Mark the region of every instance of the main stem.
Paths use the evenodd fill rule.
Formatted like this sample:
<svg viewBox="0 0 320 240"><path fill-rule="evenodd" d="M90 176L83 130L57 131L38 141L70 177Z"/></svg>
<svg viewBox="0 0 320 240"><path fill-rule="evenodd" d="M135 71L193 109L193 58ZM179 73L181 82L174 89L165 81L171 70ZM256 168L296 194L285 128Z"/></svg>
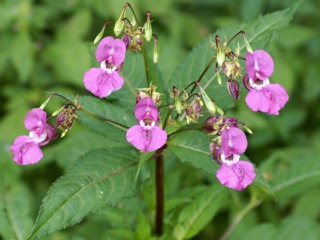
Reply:
<svg viewBox="0 0 320 240"><path fill-rule="evenodd" d="M156 193L156 207L155 226L155 232L157 236L161 236L163 232L163 222L164 202L164 163L163 154L160 154L160 155L156 157L155 173Z"/></svg>

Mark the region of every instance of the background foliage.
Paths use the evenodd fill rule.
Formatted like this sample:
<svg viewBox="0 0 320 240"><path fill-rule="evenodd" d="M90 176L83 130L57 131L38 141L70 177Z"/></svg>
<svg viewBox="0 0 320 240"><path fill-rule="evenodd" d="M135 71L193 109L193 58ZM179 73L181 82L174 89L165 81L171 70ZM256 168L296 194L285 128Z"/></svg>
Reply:
<svg viewBox="0 0 320 240"><path fill-rule="evenodd" d="M230 190L217 195L221 190L209 165L207 172L180 163L177 158L188 160L178 148L171 148L165 163L166 177L166 193L165 226L170 234L179 239L189 238L198 239L218 239L229 227L233 220L240 216L248 205L255 208L244 215L228 239L319 239L320 199L320 150L320 113L319 109L320 91L319 77L320 33L318 24L320 15L319 0L308 0L299 6L290 25L272 35L271 44L266 47L274 58L276 67L272 80L285 86L290 96L290 101L277 118L259 113L252 113L244 103L244 95L228 115L240 118L255 132L249 139L248 157L259 167L262 176L269 181L275 197L262 192L256 185L241 193ZM85 1L25 0L5 0L0 3L0 118L0 235L2 239L25 239L32 229L42 201L52 183L66 172L77 161L79 171L85 167L85 158L92 154L91 149L123 147L126 143L124 139L117 139L117 130L111 131L108 126L93 125L89 130L78 122L66 137L43 148L45 158L34 166L18 166L14 164L9 148L16 136L27 133L23 125L24 116L29 109L40 105L46 98L48 92L61 92L72 95L76 94L89 95L83 86L83 74L92 64L92 53L87 49L104 22L116 19L124 2L100 0ZM148 9L152 13L154 31L159 37L160 58L158 66L164 82L173 81L172 74L194 46L198 44L211 33L222 27L230 27L256 19L260 15L287 8L293 4L291 0L278 1L274 0L241 0L237 1L209 0L184 0L140 1L130 1L141 18ZM150 239L155 208L153 178L149 178L143 185L143 189L136 198L127 199L113 208L102 208L88 215L77 225L51 234L42 239ZM136 79L135 74L141 70L141 64L134 64L123 73ZM149 167L141 169L141 178L153 177L153 162L149 162ZM106 153L103 149L99 154L113 155L113 165L121 167L115 152ZM99 197L102 189L91 189L87 197ZM128 102L120 101L121 111L134 108ZM60 101L48 104L48 111L58 109ZM105 135L95 134L95 128L106 127ZM95 102L91 97L84 97L88 108ZM67 176L54 184L71 184ZM110 101L121 98L121 92L111 96ZM136 191L128 185L128 197ZM208 151L206 143L202 143L203 152ZM132 124L134 119L124 119L125 123ZM102 114L107 114L105 108L99 108ZM180 140L173 138L171 146ZM109 134L115 137L116 141L110 140ZM52 188L49 194L58 194ZM92 172L98 172L92 165ZM170 239L169 235L162 239Z"/></svg>

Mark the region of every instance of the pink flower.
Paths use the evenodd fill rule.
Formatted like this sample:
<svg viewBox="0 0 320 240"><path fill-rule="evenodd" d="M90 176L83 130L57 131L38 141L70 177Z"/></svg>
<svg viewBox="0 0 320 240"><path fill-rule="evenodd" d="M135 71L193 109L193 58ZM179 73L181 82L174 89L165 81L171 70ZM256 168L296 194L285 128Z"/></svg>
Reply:
<svg viewBox="0 0 320 240"><path fill-rule="evenodd" d="M232 155L228 158L226 158L224 154L221 154L221 159L222 163L219 169L217 170L216 175L218 179L224 186L240 191L244 189L254 181L256 175L254 170L254 166L249 162L240 160L239 161L240 155L236 154Z"/></svg>
<svg viewBox="0 0 320 240"><path fill-rule="evenodd" d="M249 92L246 97L246 102L250 109L254 111L259 111L274 115L278 115L280 110L284 107L287 102L289 98L287 93L286 92L286 91L281 85L277 84L267 84L267 85L261 88L252 88Z"/></svg>
<svg viewBox="0 0 320 240"><path fill-rule="evenodd" d="M39 108L36 108L29 111L26 116L24 123L26 128L30 131L28 136L20 136L16 138L13 144L10 148L14 155L13 159L17 164L24 165L32 164L36 163L42 159L43 155L40 146L45 145L56 138L57 134L56 129L51 125L46 123L46 112Z"/></svg>
<svg viewBox="0 0 320 240"><path fill-rule="evenodd" d="M84 76L84 83L86 88L95 95L101 98L103 98L109 95L113 92L120 89L124 82L123 78L117 73L122 69L122 65L125 57L126 49L125 43L119 39L115 39L112 37L104 37L100 42L97 48L96 53L96 58L99 63L100 61L100 68L92 68L87 71Z"/></svg>
<svg viewBox="0 0 320 240"><path fill-rule="evenodd" d="M34 132L39 136L42 134L46 126L46 121L47 113L41 109L39 108L34 108L28 112L25 118L24 124L26 129Z"/></svg>
<svg viewBox="0 0 320 240"><path fill-rule="evenodd" d="M246 136L242 130L236 127L232 127L230 128L226 128L222 131L221 136L221 144L223 152L226 158L234 154L242 154L246 150L247 146L248 145Z"/></svg>
<svg viewBox="0 0 320 240"><path fill-rule="evenodd" d="M126 136L128 142L138 149L144 152L150 152L155 151L162 147L166 143L167 139L167 134L162 128L158 127L159 119L159 113L157 108L151 97L146 97L141 99L136 106L135 111L135 116L139 124L132 127L128 129Z"/></svg>
<svg viewBox="0 0 320 240"><path fill-rule="evenodd" d="M135 116L138 122L143 119L145 118L149 118L156 122L158 121L159 116L159 112L152 98L148 97L143 97L137 104L135 110Z"/></svg>
<svg viewBox="0 0 320 240"><path fill-rule="evenodd" d="M268 79L272 74L274 69L274 65L272 57L265 51L263 50L257 50L252 53L248 52L246 54L246 70L248 75L250 79L255 80L257 79L264 80Z"/></svg>

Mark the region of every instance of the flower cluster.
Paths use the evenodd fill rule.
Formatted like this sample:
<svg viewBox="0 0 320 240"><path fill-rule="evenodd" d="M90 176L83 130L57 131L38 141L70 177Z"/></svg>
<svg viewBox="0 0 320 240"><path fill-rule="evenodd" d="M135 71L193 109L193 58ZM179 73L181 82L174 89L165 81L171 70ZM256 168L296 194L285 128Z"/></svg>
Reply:
<svg viewBox="0 0 320 240"><path fill-rule="evenodd" d="M126 51L126 45L122 40L118 39L109 36L102 39L99 44L96 51L96 59L100 64L100 68L92 68L87 71L84 76L84 82L86 89L93 93L95 95L101 98L107 97L113 92L120 89L123 85L124 81L122 77L118 74L122 69Z"/></svg>
<svg viewBox="0 0 320 240"><path fill-rule="evenodd" d="M24 165L32 164L36 163L42 159L43 154L40 147L45 145L54 140L57 136L57 132L55 128L46 122L47 120L47 113L40 108L34 108L28 112L25 118L24 123L26 129L30 131L28 136L18 136L15 140L13 144L10 148L14 155L13 159L17 164Z"/></svg>
<svg viewBox="0 0 320 240"><path fill-rule="evenodd" d="M246 69L247 73L244 78L244 85L249 91L246 97L246 102L249 107L254 111L259 111L274 115L278 115L280 109L282 109L288 100L288 96L285 89L281 85L277 84L270 84L269 78L272 74L274 69L274 65L272 57L268 53L263 50L257 50L252 53L248 52L246 54Z"/></svg>
<svg viewBox="0 0 320 240"><path fill-rule="evenodd" d="M149 152L157 150L165 144L167 140L167 133L163 129L159 127L159 112L152 98L150 97L145 97L140 100L136 105L135 111L134 113L137 120L138 124L128 129L126 136L128 142L138 149L144 152Z"/></svg>
<svg viewBox="0 0 320 240"><path fill-rule="evenodd" d="M224 185L230 188L240 191L244 189L254 181L256 175L254 170L254 166L250 162L246 161L240 160L240 155L245 152L248 144L247 141L246 136L242 130L238 128L238 124L236 119L228 118L222 119L216 116L215 117L207 119L207 122L211 122L218 123L219 121L223 124L217 129L220 135L217 141L210 144L211 153L214 159L220 166L216 173L218 180ZM205 130L209 131L213 130L207 127Z"/></svg>

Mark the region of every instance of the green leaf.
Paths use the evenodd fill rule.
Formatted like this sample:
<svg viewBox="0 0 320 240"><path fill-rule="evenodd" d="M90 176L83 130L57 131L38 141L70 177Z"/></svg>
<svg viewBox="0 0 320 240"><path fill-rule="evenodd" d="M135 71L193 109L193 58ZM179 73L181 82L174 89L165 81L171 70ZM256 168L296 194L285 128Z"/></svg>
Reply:
<svg viewBox="0 0 320 240"><path fill-rule="evenodd" d="M290 149L291 148L281 151L275 152L273 156L262 165L261 168L270 179L270 183L275 194L277 198L291 197L302 193L313 187L318 186L320 182L320 163L318 160L320 156L320 152L312 150L311 148L306 151L308 149L302 148L296 148Z"/></svg>
<svg viewBox="0 0 320 240"><path fill-rule="evenodd" d="M168 146L168 150L172 152L179 158L181 162L190 164L195 167L203 170L209 173L215 173L218 167L218 165L212 159L209 148L209 138L207 134L203 132L197 131L185 131L187 132L180 133L176 135L171 139L167 142Z"/></svg>
<svg viewBox="0 0 320 240"><path fill-rule="evenodd" d="M101 240L113 240L117 239L126 240L130 240L134 239L135 233L133 231L126 228L120 228L116 229L112 229L105 231L105 232L101 238Z"/></svg>
<svg viewBox="0 0 320 240"><path fill-rule="evenodd" d="M16 179L11 177L11 167L6 167L6 171L2 172L0 178L0 235L6 239L16 239L21 240L25 239L27 233L31 230L33 221L30 213L32 200L31 199L31 195L29 190L23 183L16 181Z"/></svg>
<svg viewBox="0 0 320 240"><path fill-rule="evenodd" d="M149 240L151 237L151 228L150 223L149 223L147 218L140 212L139 215L139 219L136 231L136 239L139 240Z"/></svg>
<svg viewBox="0 0 320 240"><path fill-rule="evenodd" d="M188 239L194 236L202 230L214 216L222 206L227 195L227 189L219 185L215 186L206 188L202 193L199 193L198 197L191 203L189 204L180 212L178 222L174 229L174 236L179 240Z"/></svg>
<svg viewBox="0 0 320 240"><path fill-rule="evenodd" d="M21 33L14 37L11 47L11 60L19 75L20 80L23 82L27 81L27 80L31 73L33 66L34 62L33 61L33 52L34 52L32 40L29 35L25 32L21 32Z"/></svg>
<svg viewBox="0 0 320 240"><path fill-rule="evenodd" d="M118 143L122 143L122 145L127 146L126 135L127 128L136 124L132 109L132 114L128 114L128 111L121 107L117 104L108 102L89 96L79 96L79 102L83 108L88 110L96 115L101 117L106 118L115 122L124 125L120 126L113 123L102 120L84 113L85 112L78 111L80 117L79 121L90 129L101 134L109 139Z"/></svg>
<svg viewBox="0 0 320 240"><path fill-rule="evenodd" d="M304 217L288 217L282 221L279 227L278 226L278 231L275 239L278 240L288 239L293 240L305 239L312 240L318 240L320 237L320 224L308 218Z"/></svg>
<svg viewBox="0 0 320 240"><path fill-rule="evenodd" d="M134 180L137 167L137 152L126 149L112 149L108 150L100 150L92 151L82 157L67 174L63 176L54 183L44 199L35 225L28 239L35 239L58 230L74 224L82 220L90 211L94 211L109 206L113 206L126 198L132 197L136 195L136 187Z"/></svg>
<svg viewBox="0 0 320 240"><path fill-rule="evenodd" d="M45 59L53 68L57 76L56 75L57 80L67 82L73 84L77 86L83 87L83 79L85 71L89 70L90 66L90 57L88 49L86 44L82 42L77 39L64 39L60 38L47 48L45 54Z"/></svg>
<svg viewBox="0 0 320 240"><path fill-rule="evenodd" d="M298 5L298 3L291 8L269 14L259 18L247 24L243 24L222 29L211 35L205 40L195 47L174 73L172 77L168 79L167 86L171 82L175 82L177 87L181 89L193 81L197 81L202 72L206 67L215 53L213 49L210 46L210 39L215 39L215 36L218 35L223 38L231 39L236 33L243 30L246 32L247 38L253 48L257 48L259 49L266 48L274 31L278 30L286 26L291 19ZM228 92L225 84L219 85L214 81L206 90L209 95L214 97L214 100L218 106L224 109L227 109L233 106L235 101ZM203 86L210 81L215 73L215 68L213 64L204 76L201 85ZM243 38L239 37L230 44L231 48L239 41L241 50L245 48Z"/></svg>

